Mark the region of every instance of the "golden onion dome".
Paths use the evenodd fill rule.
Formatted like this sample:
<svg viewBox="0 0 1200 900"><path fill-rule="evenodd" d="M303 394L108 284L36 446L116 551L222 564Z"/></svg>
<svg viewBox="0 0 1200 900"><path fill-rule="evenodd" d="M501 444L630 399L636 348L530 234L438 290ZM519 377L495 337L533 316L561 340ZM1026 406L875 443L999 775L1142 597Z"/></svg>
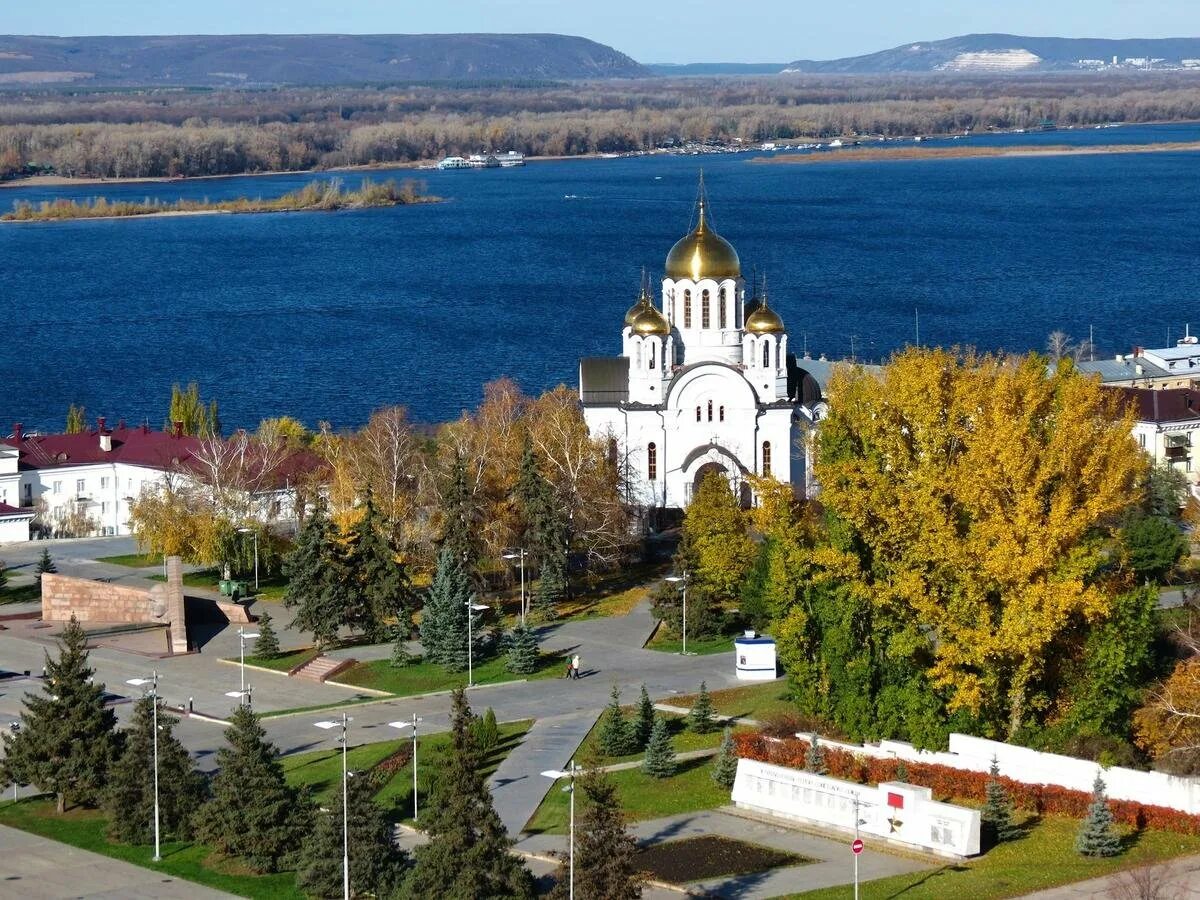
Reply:
<svg viewBox="0 0 1200 900"><path fill-rule="evenodd" d="M639 296L638 300L633 304L625 314L624 319L624 325L631 326L634 322L638 315L644 308L643 298Z"/></svg>
<svg viewBox="0 0 1200 900"><path fill-rule="evenodd" d="M765 287L757 305L745 320L745 330L753 334L781 333L785 331L785 327L781 318L769 305Z"/></svg>
<svg viewBox="0 0 1200 900"><path fill-rule="evenodd" d="M663 314L650 303L647 295L646 301L630 324L633 333L644 336L651 335L669 335L671 328Z"/></svg>
<svg viewBox="0 0 1200 900"><path fill-rule="evenodd" d="M668 254L666 262L666 276L673 279L688 278L695 281L705 278L720 279L741 277L740 262L737 252L731 244L706 225L705 216L705 202L700 198L698 222L695 229L676 243Z"/></svg>

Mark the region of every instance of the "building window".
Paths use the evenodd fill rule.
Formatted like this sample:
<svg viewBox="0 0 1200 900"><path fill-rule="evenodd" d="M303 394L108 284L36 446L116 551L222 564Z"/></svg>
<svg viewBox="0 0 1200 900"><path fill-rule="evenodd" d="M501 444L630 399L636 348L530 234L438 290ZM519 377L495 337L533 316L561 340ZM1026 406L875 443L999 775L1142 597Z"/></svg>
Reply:
<svg viewBox="0 0 1200 900"><path fill-rule="evenodd" d="M701 411L701 406L697 404L696 411L696 422L700 422L702 414Z"/></svg>
<svg viewBox="0 0 1200 900"><path fill-rule="evenodd" d="M101 501L101 514L103 515L107 513L107 508L108 504L107 501Z"/></svg>
<svg viewBox="0 0 1200 900"><path fill-rule="evenodd" d="M689 330L692 326L691 294L690 290L684 290L684 328Z"/></svg>
<svg viewBox="0 0 1200 900"><path fill-rule="evenodd" d="M83 494L85 490L85 479L76 479L76 494Z"/></svg>
<svg viewBox="0 0 1200 900"><path fill-rule="evenodd" d="M764 341L763 346L763 359L762 364L764 368L770 368L770 346L768 342Z"/></svg>
<svg viewBox="0 0 1200 900"><path fill-rule="evenodd" d="M701 325L702 329L709 329L711 326L710 301L710 295L708 290L703 290L702 295L701 317L702 319Z"/></svg>
<svg viewBox="0 0 1200 900"><path fill-rule="evenodd" d="M771 477L771 445L769 441L764 441L762 445L762 474L767 477Z"/></svg>
<svg viewBox="0 0 1200 900"><path fill-rule="evenodd" d="M109 478L105 476L100 478L100 486L102 490L108 489Z"/></svg>
<svg viewBox="0 0 1200 900"><path fill-rule="evenodd" d="M719 421L724 423L725 419L725 408L723 404L719 408Z"/></svg>
<svg viewBox="0 0 1200 900"><path fill-rule="evenodd" d="M648 368L652 370L656 369L657 349L652 343L648 348Z"/></svg>
<svg viewBox="0 0 1200 900"><path fill-rule="evenodd" d="M652 442L648 444L647 453L647 473L649 480L654 481L657 477L657 451L656 444Z"/></svg>
<svg viewBox="0 0 1200 900"><path fill-rule="evenodd" d="M61 494L62 490L62 481L54 481L53 484L52 493L56 495Z"/></svg>
<svg viewBox="0 0 1200 900"><path fill-rule="evenodd" d="M1146 447L1146 437L1144 433L1141 433L1137 436L1140 448L1144 450Z"/></svg>
<svg viewBox="0 0 1200 900"><path fill-rule="evenodd" d="M713 419L713 403L711 399L707 401L707 419L710 423Z"/></svg>
<svg viewBox="0 0 1200 900"><path fill-rule="evenodd" d="M719 308L719 327L723 329L727 327L726 294L726 290L723 286L719 292L718 298Z"/></svg>
<svg viewBox="0 0 1200 900"><path fill-rule="evenodd" d="M617 440L609 438L608 447L608 459L609 465L615 468L617 466L619 457Z"/></svg>

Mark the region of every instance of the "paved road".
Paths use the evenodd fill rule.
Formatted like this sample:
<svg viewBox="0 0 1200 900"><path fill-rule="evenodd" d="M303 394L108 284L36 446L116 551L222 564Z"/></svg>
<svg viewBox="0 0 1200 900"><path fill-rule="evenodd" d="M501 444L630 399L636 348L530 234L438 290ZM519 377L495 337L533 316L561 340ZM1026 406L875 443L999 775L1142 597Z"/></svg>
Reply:
<svg viewBox="0 0 1200 900"><path fill-rule="evenodd" d="M1026 895L1031 900L1085 900L1089 898L1107 898L1111 900L1137 900L1141 898L1160 898L1164 900L1183 900L1200 897L1200 856L1192 856L1155 866L1063 886Z"/></svg>
<svg viewBox="0 0 1200 900"><path fill-rule="evenodd" d="M24 900L63 900L67 898L110 898L114 900L220 900L233 896L137 866L0 825L0 897Z"/></svg>

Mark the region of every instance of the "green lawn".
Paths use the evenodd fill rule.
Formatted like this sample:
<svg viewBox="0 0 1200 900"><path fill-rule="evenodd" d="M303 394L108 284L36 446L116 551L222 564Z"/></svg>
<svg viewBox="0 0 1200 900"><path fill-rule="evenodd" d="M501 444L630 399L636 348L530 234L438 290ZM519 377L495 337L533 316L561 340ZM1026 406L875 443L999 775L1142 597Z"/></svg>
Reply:
<svg viewBox="0 0 1200 900"><path fill-rule="evenodd" d="M420 661L399 668L392 666L388 660L374 660L360 663L337 675L333 680L340 683L387 692L399 696L404 696L446 690L465 685L467 681L467 672L451 673L438 664ZM505 655L501 654L476 664L473 669L473 679L476 685L491 684L522 679L540 679L562 675L565 664L564 658L543 653L538 671L530 675L517 675L507 671Z"/></svg>
<svg viewBox="0 0 1200 900"><path fill-rule="evenodd" d="M674 750L678 753L706 749L712 749L719 746L723 737L723 728L718 728L711 732L703 734L692 731L686 727L686 717L659 712L658 715L666 720ZM577 761L594 760L604 765L640 759L644 755L642 752L616 757L605 756L601 751L599 745L599 736L603 720L603 716L593 727L579 747L576 755ZM634 711L633 707L624 708L627 718L632 718Z"/></svg>
<svg viewBox="0 0 1200 900"><path fill-rule="evenodd" d="M710 695L717 713L728 716L761 720L785 713L796 713L796 707L790 698L787 680L780 680L712 691ZM695 695L681 695L663 701L671 705L689 709L696 699Z"/></svg>
<svg viewBox="0 0 1200 900"><path fill-rule="evenodd" d="M163 556L156 554L122 554L97 558L96 561L106 563L134 568L163 567Z"/></svg>
<svg viewBox="0 0 1200 900"><path fill-rule="evenodd" d="M331 749L292 755L281 759L290 783L310 785L319 802L332 802L335 791L340 790L341 764L340 749ZM418 735L418 805L427 802L432 780L431 774L439 770L450 745L450 732ZM411 821L412 803L412 767L410 762L394 773L392 777L375 796L376 801L397 821ZM503 723L499 727L500 741L485 758L480 770L486 777L493 773L506 756L520 744L532 724L531 720ZM347 762L350 771L365 771L385 759L398 749L411 746L411 738L402 738L355 747L348 751ZM484 706L474 711L481 714Z"/></svg>
<svg viewBox="0 0 1200 900"><path fill-rule="evenodd" d="M248 664L285 673L294 667L314 658L318 655L318 650L310 647L281 652L278 656L264 657L247 655L244 661ZM240 657L230 657L226 660L233 662L240 662Z"/></svg>
<svg viewBox="0 0 1200 900"><path fill-rule="evenodd" d="M31 601L40 599L40 584L36 581L19 584L13 584L14 578L18 573L13 569L4 569L8 579L8 584L0 588L0 605Z"/></svg>
<svg viewBox="0 0 1200 900"><path fill-rule="evenodd" d="M288 586L288 582L281 573L272 574L260 573L259 588L256 592L253 587L254 578L252 573L248 575L242 575L235 580L245 581L250 587L252 597L265 602L282 602ZM219 592L220 573L216 569L208 568L184 573L183 578L184 585ZM148 576L153 581L165 581L165 577L160 574Z"/></svg>
<svg viewBox="0 0 1200 900"><path fill-rule="evenodd" d="M715 637L695 638L689 637L687 644L687 652L691 655L708 655L727 652L733 654L733 635L721 635ZM663 623L656 630L646 645L646 649L669 653L680 653L683 649L682 637Z"/></svg>
<svg viewBox="0 0 1200 900"><path fill-rule="evenodd" d="M861 895L866 900L902 897L906 900L940 900L947 897L969 897L973 900L1019 896L1037 890L1088 879L1186 854L1200 852L1200 838L1161 831L1148 831L1128 836L1129 850L1116 858L1089 860L1074 852L1073 845L1079 821L1052 816L1039 820L1034 816L1027 834L1021 839L998 846L977 859L916 873L875 880L861 885ZM845 886L790 895L807 900L844 900L847 894Z"/></svg>
<svg viewBox="0 0 1200 900"><path fill-rule="evenodd" d="M253 876L232 862L220 859L207 846L188 842L168 841L161 846L163 860L157 864L151 861L152 847L112 843L105 836L106 820L100 811L77 809L60 816L55 814L53 800L29 799L14 804L10 801L0 806L0 823L74 846L233 894L267 900L300 900L304 895L296 889L293 873Z"/></svg>
<svg viewBox="0 0 1200 900"><path fill-rule="evenodd" d="M730 791L715 784L710 775L712 761L709 757L681 762L677 775L666 779L652 778L635 769L612 772L608 775L616 785L619 797L628 821L640 821L723 806L730 803ZM532 833L565 833L569 816L568 795L557 786L551 788L525 828Z"/></svg>

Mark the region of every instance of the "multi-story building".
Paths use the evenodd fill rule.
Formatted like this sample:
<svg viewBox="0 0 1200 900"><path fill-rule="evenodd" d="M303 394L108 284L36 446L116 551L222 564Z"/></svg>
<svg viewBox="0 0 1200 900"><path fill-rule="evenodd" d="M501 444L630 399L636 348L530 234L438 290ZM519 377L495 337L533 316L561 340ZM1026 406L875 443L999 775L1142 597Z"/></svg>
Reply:
<svg viewBox="0 0 1200 900"><path fill-rule="evenodd" d="M1081 372L1098 375L1105 386L1161 389L1200 388L1200 345L1196 338L1188 336L1173 347L1158 349L1135 347L1130 354L1119 354L1110 359L1077 362L1076 366Z"/></svg>
<svg viewBox="0 0 1200 900"><path fill-rule="evenodd" d="M1200 484L1200 470L1195 455L1196 448L1200 447L1200 390L1188 388L1171 388L1159 389L1118 387L1137 418L1132 432L1139 445L1151 458L1156 465L1165 465L1182 472L1195 494Z"/></svg>

